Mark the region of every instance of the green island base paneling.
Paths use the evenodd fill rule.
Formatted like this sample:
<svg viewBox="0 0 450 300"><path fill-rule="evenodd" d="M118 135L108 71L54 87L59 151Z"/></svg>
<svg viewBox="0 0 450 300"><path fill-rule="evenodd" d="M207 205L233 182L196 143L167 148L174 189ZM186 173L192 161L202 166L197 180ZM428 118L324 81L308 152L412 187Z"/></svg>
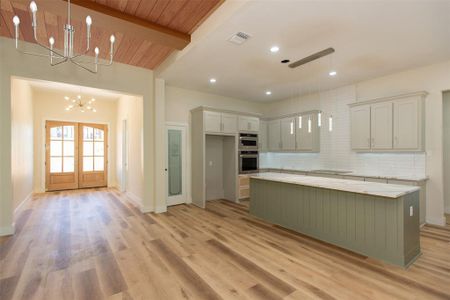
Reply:
<svg viewBox="0 0 450 300"><path fill-rule="evenodd" d="M396 199L299 185L252 178L250 184L250 214L264 220L315 238L367 256L405 267L409 266L420 254L419 197L419 190ZM414 214L410 217L410 206L412 206Z"/></svg>

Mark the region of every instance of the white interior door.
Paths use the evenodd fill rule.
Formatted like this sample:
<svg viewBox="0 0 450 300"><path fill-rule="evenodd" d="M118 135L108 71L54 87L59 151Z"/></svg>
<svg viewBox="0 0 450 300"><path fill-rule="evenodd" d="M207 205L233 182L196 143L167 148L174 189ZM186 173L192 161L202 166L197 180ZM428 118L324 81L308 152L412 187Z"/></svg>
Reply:
<svg viewBox="0 0 450 300"><path fill-rule="evenodd" d="M182 125L166 125L167 143L167 154L166 159L167 181L167 206L175 205L179 204L186 203L187 199L186 185L187 173L186 148L186 126Z"/></svg>

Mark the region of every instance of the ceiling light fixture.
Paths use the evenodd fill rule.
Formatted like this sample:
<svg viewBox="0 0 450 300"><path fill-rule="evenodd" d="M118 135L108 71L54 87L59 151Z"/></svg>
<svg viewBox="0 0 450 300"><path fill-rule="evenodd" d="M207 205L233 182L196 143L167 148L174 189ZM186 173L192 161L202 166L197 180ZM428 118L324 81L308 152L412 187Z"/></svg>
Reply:
<svg viewBox="0 0 450 300"><path fill-rule="evenodd" d="M76 99L72 99L71 101L67 95L63 98L70 103L70 104L66 106L65 110L67 111L71 111L75 108L78 108L80 112L84 113L87 110L95 113L97 111L93 106L93 102L95 102L95 98L91 98L91 100L83 103L81 95L77 95Z"/></svg>
<svg viewBox="0 0 450 300"><path fill-rule="evenodd" d="M266 91L265 94L267 95L271 95L273 93L270 91Z"/></svg>
<svg viewBox="0 0 450 300"><path fill-rule="evenodd" d="M217 80L214 78L212 78L208 81L211 83L216 83Z"/></svg>
<svg viewBox="0 0 450 300"><path fill-rule="evenodd" d="M71 22L71 1L67 0L68 4L67 9L67 23L64 27L64 49L62 54L54 49L55 40L53 36L50 37L47 46L37 39L37 12L38 8L35 1L31 1L29 7L32 14L32 28L34 41L40 46L48 51L48 54L45 54L26 52L19 49L19 30L20 20L18 16L13 16L13 22L15 30L15 46L16 50L24 54L26 54L41 57L48 57L50 60L50 65L55 66L69 61L74 64L92 73L98 73L98 65L108 66L112 65L113 61L114 51L115 35L110 35L110 40L109 63L99 63L99 48L95 47L95 59L81 60L86 56L90 49L91 30L92 20L90 16L86 16L86 38L87 36L86 48L84 52L80 54L74 53L74 37L75 29Z"/></svg>
<svg viewBox="0 0 450 300"><path fill-rule="evenodd" d="M277 46L272 46L270 49L271 52L274 53L278 52L279 51L279 47Z"/></svg>
<svg viewBox="0 0 450 300"><path fill-rule="evenodd" d="M329 76L336 76L337 75L337 71L332 70L332 71L329 72Z"/></svg>

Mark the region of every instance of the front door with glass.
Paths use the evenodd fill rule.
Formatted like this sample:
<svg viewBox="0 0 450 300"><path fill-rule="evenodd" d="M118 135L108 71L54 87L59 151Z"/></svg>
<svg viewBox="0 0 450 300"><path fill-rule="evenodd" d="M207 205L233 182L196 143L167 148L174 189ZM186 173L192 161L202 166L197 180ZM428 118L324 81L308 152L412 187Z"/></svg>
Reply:
<svg viewBox="0 0 450 300"><path fill-rule="evenodd" d="M66 122L47 121L46 126L46 190L51 191L93 187L100 187L107 186L107 126L99 124L89 124Z"/></svg>
<svg viewBox="0 0 450 300"><path fill-rule="evenodd" d="M77 145L78 131L78 124L69 122L61 122L47 121L46 126L46 190L51 191L57 190L74 189L78 188L78 170L77 166L78 158L78 149Z"/></svg>

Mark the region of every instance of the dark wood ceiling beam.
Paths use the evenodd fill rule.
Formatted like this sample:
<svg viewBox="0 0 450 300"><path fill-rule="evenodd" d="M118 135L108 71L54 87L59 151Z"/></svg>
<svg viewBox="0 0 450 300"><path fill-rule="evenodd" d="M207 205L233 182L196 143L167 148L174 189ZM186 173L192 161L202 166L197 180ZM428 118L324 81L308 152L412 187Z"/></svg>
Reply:
<svg viewBox="0 0 450 300"><path fill-rule="evenodd" d="M88 0L71 0L72 6L71 16L75 19L84 20L88 14L93 18L93 26L97 26L102 27L114 32L120 32L130 37L134 37L172 48L181 50L189 44L191 40L190 35L160 25L122 12L104 5ZM67 12L67 0L61 0L59 1L37 1L38 9L42 9L60 16L66 16Z"/></svg>

